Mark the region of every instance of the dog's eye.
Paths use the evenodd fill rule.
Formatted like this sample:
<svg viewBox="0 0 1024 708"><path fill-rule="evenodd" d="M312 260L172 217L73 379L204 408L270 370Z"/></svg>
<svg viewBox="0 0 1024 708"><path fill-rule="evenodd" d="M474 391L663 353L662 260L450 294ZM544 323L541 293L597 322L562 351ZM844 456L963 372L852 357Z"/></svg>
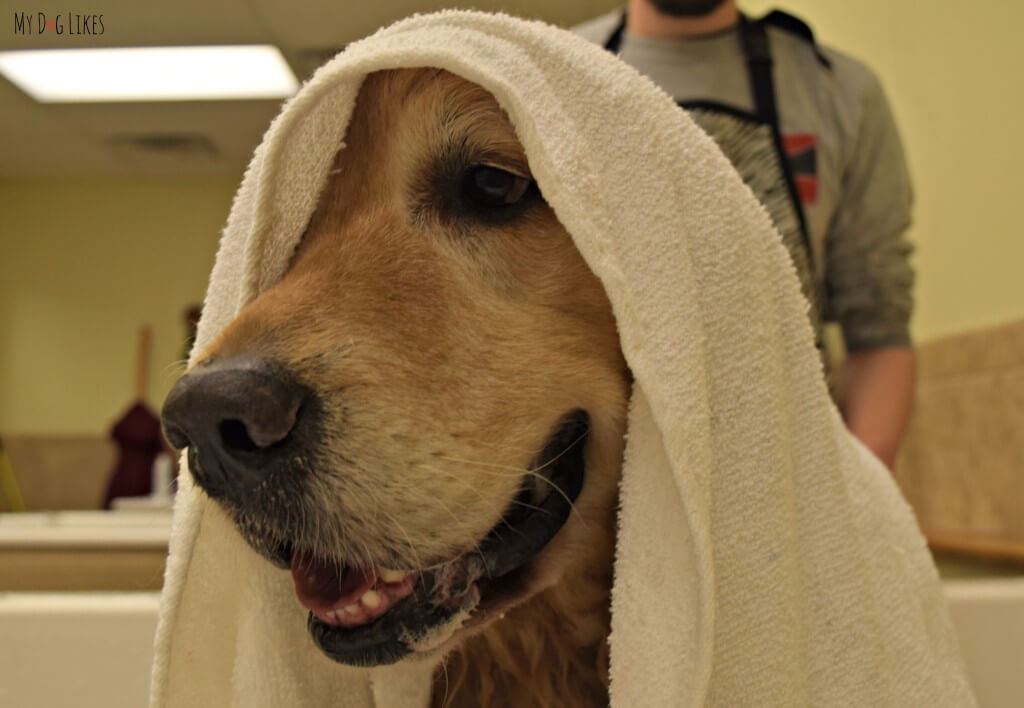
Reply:
<svg viewBox="0 0 1024 708"><path fill-rule="evenodd" d="M499 208L514 205L522 199L533 183L531 180L501 169L485 165L478 165L471 168L466 174L463 185L463 196L469 205L486 208Z"/></svg>

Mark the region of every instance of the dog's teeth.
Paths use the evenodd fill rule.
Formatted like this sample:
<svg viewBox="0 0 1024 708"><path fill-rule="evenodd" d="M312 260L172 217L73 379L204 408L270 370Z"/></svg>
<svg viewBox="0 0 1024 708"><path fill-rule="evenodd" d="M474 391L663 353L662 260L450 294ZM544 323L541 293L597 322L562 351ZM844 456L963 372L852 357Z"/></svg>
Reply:
<svg viewBox="0 0 1024 708"><path fill-rule="evenodd" d="M353 603L343 607L342 610L348 614L355 614L359 613L360 609L358 603Z"/></svg>
<svg viewBox="0 0 1024 708"><path fill-rule="evenodd" d="M364 593L360 599L361 603L370 609L374 609L380 606L382 599L378 593L372 590L369 590Z"/></svg>
<svg viewBox="0 0 1024 708"><path fill-rule="evenodd" d="M386 569L380 569L378 572L380 579L387 583L397 583L402 581L406 577L406 573L401 571Z"/></svg>

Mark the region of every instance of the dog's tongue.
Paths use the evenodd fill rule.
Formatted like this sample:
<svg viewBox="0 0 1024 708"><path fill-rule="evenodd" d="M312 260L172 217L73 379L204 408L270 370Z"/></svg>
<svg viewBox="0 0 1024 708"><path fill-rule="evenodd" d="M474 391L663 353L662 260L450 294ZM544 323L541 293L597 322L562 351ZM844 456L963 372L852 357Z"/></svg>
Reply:
<svg viewBox="0 0 1024 708"><path fill-rule="evenodd" d="M304 553L296 553L292 561L291 570L296 593L301 605L314 612L325 612L333 608L357 602L362 595L373 586L378 576L373 568L356 568L344 567L340 571L336 565L326 562Z"/></svg>

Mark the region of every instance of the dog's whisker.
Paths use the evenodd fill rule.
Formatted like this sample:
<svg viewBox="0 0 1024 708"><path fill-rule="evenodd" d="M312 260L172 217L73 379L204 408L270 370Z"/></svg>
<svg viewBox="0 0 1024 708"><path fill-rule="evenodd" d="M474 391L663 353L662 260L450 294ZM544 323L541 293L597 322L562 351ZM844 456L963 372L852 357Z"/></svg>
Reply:
<svg viewBox="0 0 1024 708"><path fill-rule="evenodd" d="M461 489L470 491L474 493L477 500L486 502L487 498L480 490L477 485L472 484L471 481L453 475L451 478L452 482L460 485ZM548 513L546 509L517 499L512 499L509 503L510 505ZM425 467L425 469L441 472L442 471L435 468ZM427 503L438 501L434 498L430 498Z"/></svg>
<svg viewBox="0 0 1024 708"><path fill-rule="evenodd" d="M331 546L331 538L334 534L328 527L328 520L318 513L311 511L322 507L318 500L324 498L327 491L322 484L317 484L309 495L310 501L300 506L303 528L308 528L312 537L312 544L314 549L318 549L317 555L331 558L334 554L330 552Z"/></svg>
<svg viewBox="0 0 1024 708"><path fill-rule="evenodd" d="M415 544L405 528L399 521L386 511L382 510L380 511L402 535L405 539L407 546L418 571L421 573L422 580L423 560Z"/></svg>
<svg viewBox="0 0 1024 708"><path fill-rule="evenodd" d="M473 544L472 552L478 555L482 563L483 567L486 567L486 558L481 548L479 542ZM439 499L435 499L436 502L440 504L442 508L449 513L456 522L457 526L463 526L464 522L460 521L452 511Z"/></svg>
<svg viewBox="0 0 1024 708"><path fill-rule="evenodd" d="M491 472L487 470L476 470L484 474L503 478L518 477L516 476L532 477L548 485L556 492L566 500L570 507L571 511L575 512L575 505L573 499L553 481L534 470L520 470L515 474L509 473L505 474L497 472ZM455 458L438 458L447 461L476 466L481 464L485 466L495 466L489 463L479 463L468 460L462 460ZM499 466L504 469L515 469L515 468L504 466ZM536 468L541 470L547 465ZM564 455L567 450L559 454ZM458 479L454 475L453 479Z"/></svg>
<svg viewBox="0 0 1024 708"><path fill-rule="evenodd" d="M513 526L503 517L500 523L518 536L525 537L525 534L524 534Z"/></svg>
<svg viewBox="0 0 1024 708"><path fill-rule="evenodd" d="M514 466L456 458L448 456L438 455L436 459L465 464L471 464L478 467L488 467L508 470L517 474L522 474L523 470ZM539 472L549 467L555 463L587 437L588 431L585 431L572 441L567 444L565 448L551 459L537 467L527 469L526 473L535 472Z"/></svg>
<svg viewBox="0 0 1024 708"><path fill-rule="evenodd" d="M587 437L589 430L586 430L571 442L567 444L565 448L551 459L539 467L530 470L535 472L548 467L555 463Z"/></svg>
<svg viewBox="0 0 1024 708"><path fill-rule="evenodd" d="M466 464L481 468L492 468L504 470L508 470L510 474L504 475L500 475L497 473L490 473L496 476L519 476L529 469L525 470L522 468L511 465L478 461L441 455L437 455L434 459L462 464Z"/></svg>
<svg viewBox="0 0 1024 708"><path fill-rule="evenodd" d="M370 550L365 541L360 541L360 547L362 548L363 558L358 564L359 567L370 568L374 566L373 555Z"/></svg>
<svg viewBox="0 0 1024 708"><path fill-rule="evenodd" d="M187 368L188 363L188 359L180 359L171 362L162 367L161 372L162 379L165 383L183 374Z"/></svg>
<svg viewBox="0 0 1024 708"><path fill-rule="evenodd" d="M441 665L444 676L444 694L441 701L442 708L447 708L449 700L449 677L447 664L447 660L442 660Z"/></svg>
<svg viewBox="0 0 1024 708"><path fill-rule="evenodd" d="M443 509L453 520L456 528L461 528L465 526L465 521L461 519L444 503L440 497L434 497L433 501Z"/></svg>
<svg viewBox="0 0 1024 708"><path fill-rule="evenodd" d="M534 452L531 448L521 445L515 445L510 442L506 441L499 442L495 441L488 441L480 439L474 439L470 442L473 448L486 448L488 450L517 455L521 454L525 455Z"/></svg>
<svg viewBox="0 0 1024 708"><path fill-rule="evenodd" d="M525 502L516 499L511 500L511 505L528 509L546 514L550 514L550 511L541 507Z"/></svg>
<svg viewBox="0 0 1024 708"><path fill-rule="evenodd" d="M569 503L570 513L575 515L585 527L587 522L584 516L578 512L572 499L555 483L545 477L526 471L516 475L498 475L502 476L533 476L549 485ZM478 499L485 500L484 496L479 489L468 481L452 474L451 479L465 489L475 492ZM518 506L545 513L550 514L548 510L542 508L514 498L508 503L512 506ZM441 472L443 471L425 465L424 469ZM431 498L431 502L438 501Z"/></svg>

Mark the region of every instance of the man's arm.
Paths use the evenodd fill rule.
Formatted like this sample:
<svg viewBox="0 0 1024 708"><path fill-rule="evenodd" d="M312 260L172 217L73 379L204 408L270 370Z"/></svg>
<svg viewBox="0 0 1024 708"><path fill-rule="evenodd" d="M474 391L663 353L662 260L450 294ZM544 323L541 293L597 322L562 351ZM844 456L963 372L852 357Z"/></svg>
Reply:
<svg viewBox="0 0 1024 708"><path fill-rule="evenodd" d="M886 466L893 467L910 417L915 383L915 361L909 326L913 305L914 274L909 258L913 248L907 238L912 197L910 180L896 125L877 77L861 64L838 56L834 71L848 97L857 98L848 118L856 120L856 130L848 136L847 159L843 167L841 196L827 238L825 253L828 315L841 325L847 357L839 375L837 400L847 426Z"/></svg>
<svg viewBox="0 0 1024 708"><path fill-rule="evenodd" d="M905 433L911 413L916 375L916 357L913 349L906 347L888 347L854 352L847 356L841 371L839 399L840 410L849 429L862 442L890 469L894 466L901 442Z"/></svg>

